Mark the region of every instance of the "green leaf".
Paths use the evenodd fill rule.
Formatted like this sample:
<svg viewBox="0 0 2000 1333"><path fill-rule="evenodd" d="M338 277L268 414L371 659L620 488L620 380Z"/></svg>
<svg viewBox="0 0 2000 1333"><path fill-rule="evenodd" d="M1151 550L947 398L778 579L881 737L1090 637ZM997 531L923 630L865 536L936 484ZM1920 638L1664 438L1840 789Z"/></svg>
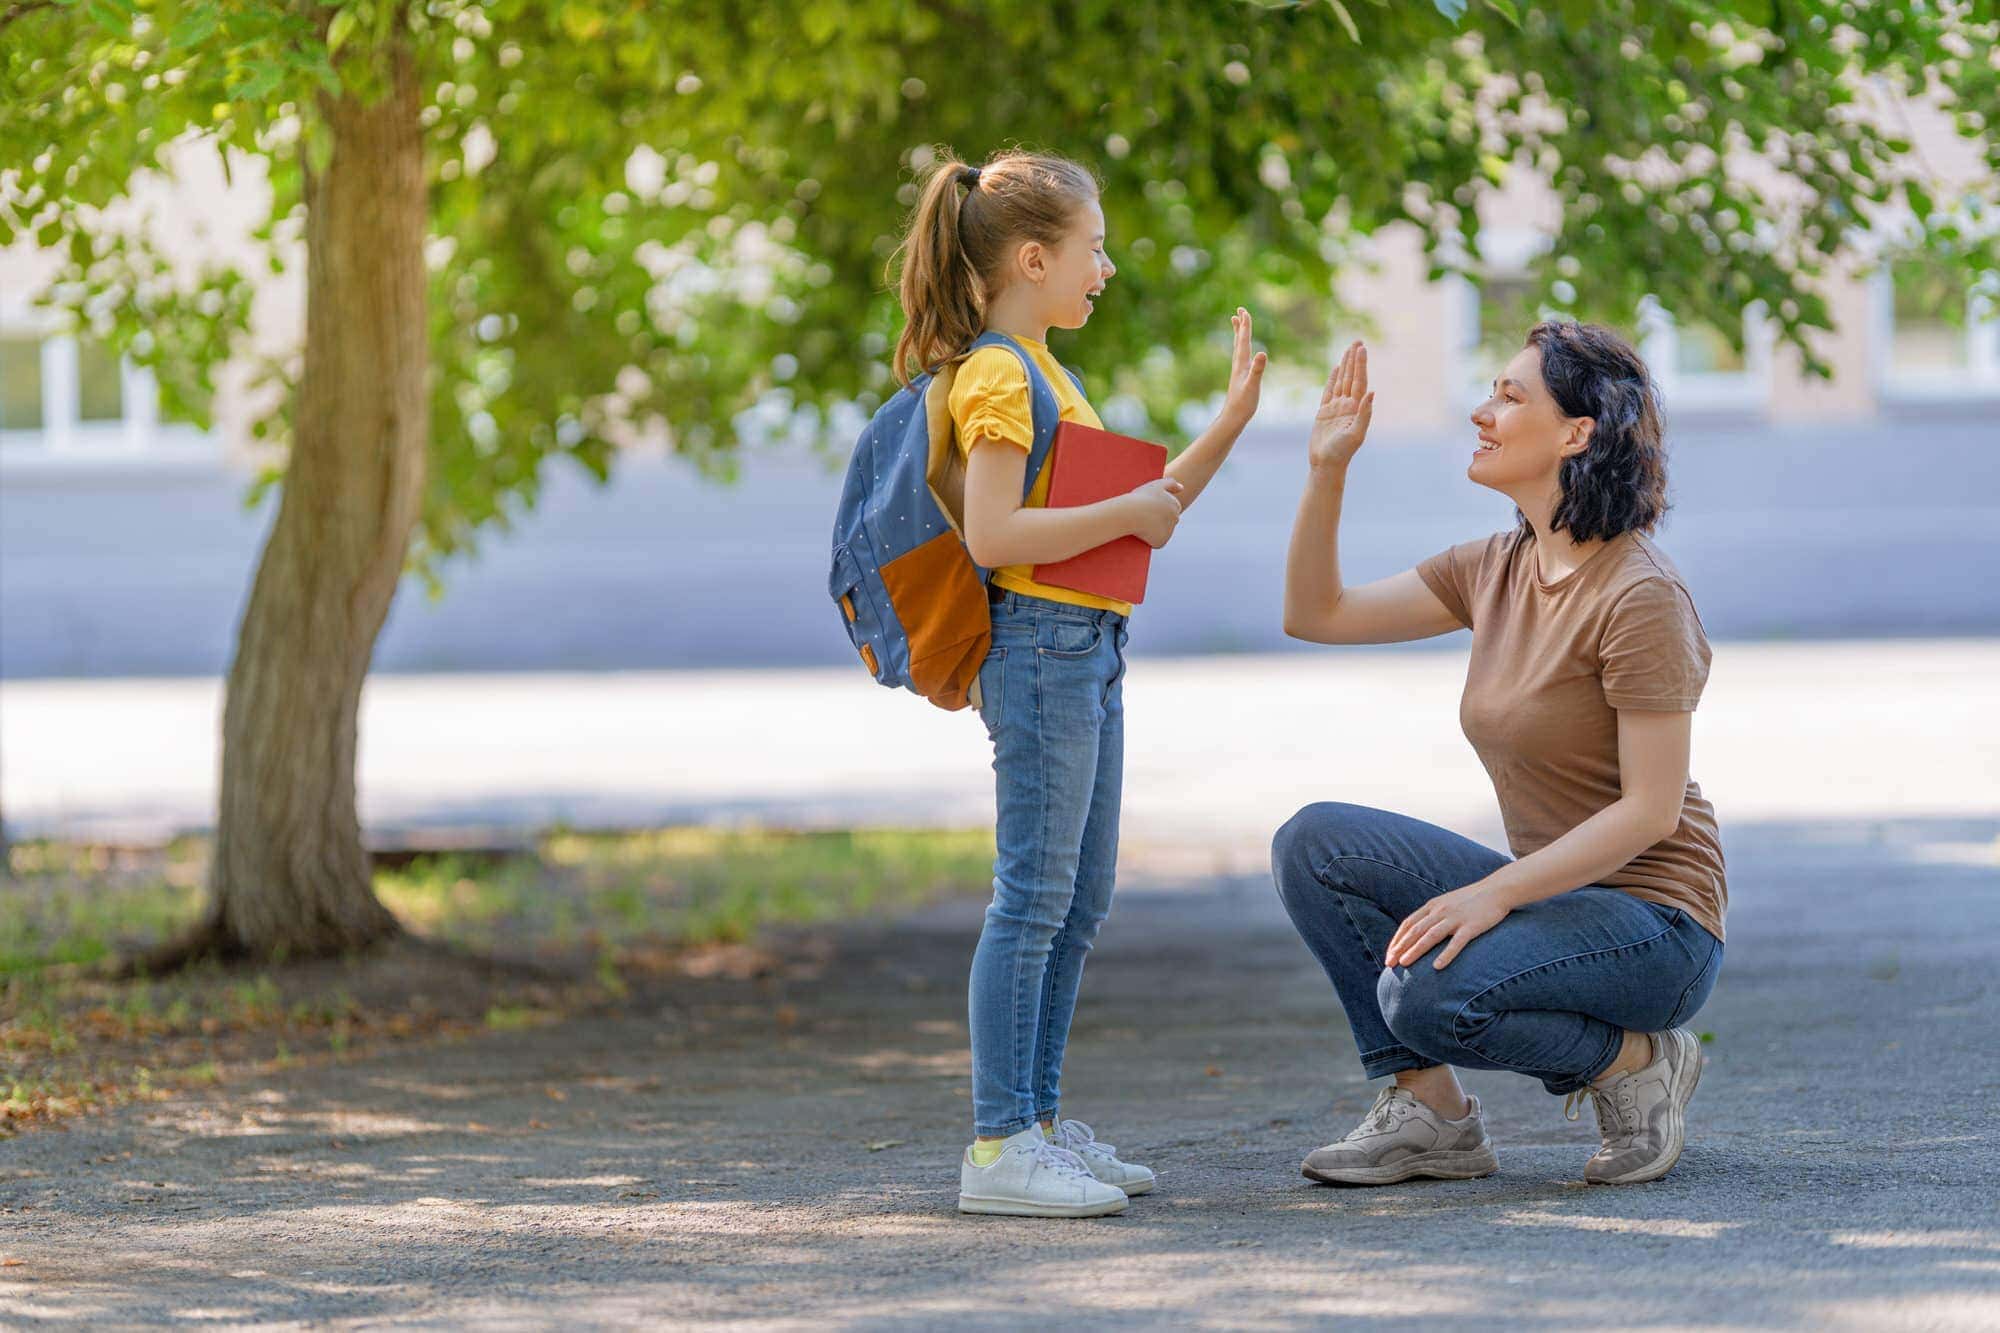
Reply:
<svg viewBox="0 0 2000 1333"><path fill-rule="evenodd" d="M1327 0L1330 6L1346 31L1351 40L1358 45L1361 41L1361 35L1355 22L1342 0Z"/></svg>
<svg viewBox="0 0 2000 1333"><path fill-rule="evenodd" d="M1482 0L1487 6L1498 13L1517 29L1521 28L1521 21L1517 5L1513 0Z"/></svg>
<svg viewBox="0 0 2000 1333"><path fill-rule="evenodd" d="M328 27L326 43L329 54L337 53L352 35L358 25L358 18L354 9L343 9L334 16Z"/></svg>

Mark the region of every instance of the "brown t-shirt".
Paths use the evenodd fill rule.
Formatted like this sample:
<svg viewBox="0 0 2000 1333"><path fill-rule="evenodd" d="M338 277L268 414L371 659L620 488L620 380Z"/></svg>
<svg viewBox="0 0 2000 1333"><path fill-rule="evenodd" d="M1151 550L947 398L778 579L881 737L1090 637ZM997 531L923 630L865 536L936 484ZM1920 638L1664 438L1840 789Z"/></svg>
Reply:
<svg viewBox="0 0 2000 1333"><path fill-rule="evenodd" d="M1522 527L1463 544L1421 562L1418 574L1458 621L1474 631L1470 663L1461 705L1461 724L1494 784L1511 852L1521 858L1553 842L1620 797L1617 710L1693 711L1709 673L1710 651L1689 594L1673 566L1652 542L1635 532L1611 539L1571 573L1552 581L1540 577L1534 532ZM1724 863L1714 809L1690 780L1676 831L1600 881L1649 901L1682 909L1720 940L1727 897Z"/></svg>

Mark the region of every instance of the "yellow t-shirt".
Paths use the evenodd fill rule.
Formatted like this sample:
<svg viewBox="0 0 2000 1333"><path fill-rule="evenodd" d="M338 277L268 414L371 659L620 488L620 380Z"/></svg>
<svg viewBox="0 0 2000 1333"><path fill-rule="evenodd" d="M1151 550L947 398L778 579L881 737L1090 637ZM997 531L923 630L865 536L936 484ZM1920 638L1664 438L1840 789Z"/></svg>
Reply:
<svg viewBox="0 0 2000 1333"><path fill-rule="evenodd" d="M969 455L971 441L982 438L1007 442L1029 453L1033 443L1032 407L1027 375L1018 358L1005 347L986 347L975 352L960 365L948 400L958 448ZM1007 590L1072 605L1130 615L1131 604L1075 590L1038 583L1032 578L1033 564L1004 566L993 571L992 583ZM1058 400L1060 419L1099 429L1103 426L1097 414L1043 342L1023 338L1016 340L1034 359ZM1052 470L1045 465L1026 502L1026 508L1045 508Z"/></svg>

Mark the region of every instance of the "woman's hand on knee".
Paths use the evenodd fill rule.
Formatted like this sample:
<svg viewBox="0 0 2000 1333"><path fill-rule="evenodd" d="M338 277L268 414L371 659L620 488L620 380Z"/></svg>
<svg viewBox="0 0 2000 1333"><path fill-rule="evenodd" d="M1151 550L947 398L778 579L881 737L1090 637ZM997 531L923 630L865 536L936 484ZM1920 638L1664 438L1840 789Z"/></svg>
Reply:
<svg viewBox="0 0 2000 1333"><path fill-rule="evenodd" d="M1435 897L1403 921L1387 947L1386 960L1389 966L1410 966L1442 942L1446 946L1433 964L1439 971L1450 964L1469 943L1504 919L1512 909L1497 886L1481 881Z"/></svg>

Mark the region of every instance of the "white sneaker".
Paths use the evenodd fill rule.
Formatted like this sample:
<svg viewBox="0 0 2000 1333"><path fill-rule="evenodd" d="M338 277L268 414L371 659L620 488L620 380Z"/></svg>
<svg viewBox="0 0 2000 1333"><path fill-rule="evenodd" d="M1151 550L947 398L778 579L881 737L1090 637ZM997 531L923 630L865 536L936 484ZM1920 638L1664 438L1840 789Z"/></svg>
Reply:
<svg viewBox="0 0 2000 1333"><path fill-rule="evenodd" d="M1005 1140L998 1157L988 1166L975 1165L969 1146L962 1159L959 1210L966 1213L1031 1217L1095 1217L1123 1212L1128 1205L1125 1192L1098 1180L1077 1154L1046 1140L1038 1123Z"/></svg>
<svg viewBox="0 0 2000 1333"><path fill-rule="evenodd" d="M1138 1196L1152 1191L1157 1183L1154 1172L1146 1167L1121 1161L1116 1155L1116 1147L1098 1141L1089 1125L1076 1120L1062 1120L1057 1123L1053 1143L1076 1154L1098 1181L1116 1187L1128 1196Z"/></svg>

